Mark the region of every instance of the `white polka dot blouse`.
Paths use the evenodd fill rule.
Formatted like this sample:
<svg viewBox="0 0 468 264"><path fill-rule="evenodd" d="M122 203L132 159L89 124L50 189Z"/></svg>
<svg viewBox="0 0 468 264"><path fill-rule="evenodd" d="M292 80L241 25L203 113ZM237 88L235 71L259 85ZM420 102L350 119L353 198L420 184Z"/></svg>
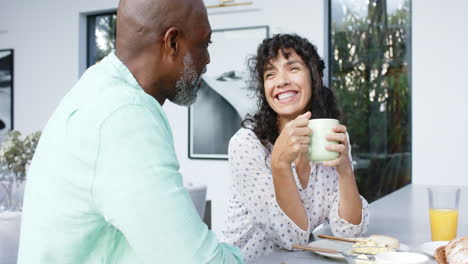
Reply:
<svg viewBox="0 0 468 264"><path fill-rule="evenodd" d="M363 206L361 224L354 225L341 218L338 213L338 174L334 168L326 167L319 163L310 162L311 172L307 188L302 188L295 170L295 165L291 164L292 170L300 196L309 217L309 229L303 230L297 226L281 209L276 200L270 163L271 154L267 156L267 151L256 136L254 132L242 127L232 138L229 145L228 157L231 171L230 196L226 223L223 232L224 241L240 248L247 263L252 263L256 257L266 255L272 252L274 248L284 248L292 251L292 244L307 244L312 230L322 223L329 223L335 236L346 237L356 237L366 232L369 220L367 201L361 196Z"/></svg>

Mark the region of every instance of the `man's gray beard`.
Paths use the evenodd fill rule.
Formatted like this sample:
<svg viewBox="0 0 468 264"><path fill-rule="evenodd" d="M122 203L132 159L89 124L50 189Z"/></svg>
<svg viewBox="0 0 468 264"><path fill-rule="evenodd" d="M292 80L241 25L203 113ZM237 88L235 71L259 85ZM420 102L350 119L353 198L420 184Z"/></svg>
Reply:
<svg viewBox="0 0 468 264"><path fill-rule="evenodd" d="M182 74L180 78L176 83L176 93L174 97L171 101L178 105L185 106L189 106L195 102L197 96L197 92L199 88L199 84L201 80L201 74L199 75L196 71L191 55L188 54L183 57L184 69Z"/></svg>

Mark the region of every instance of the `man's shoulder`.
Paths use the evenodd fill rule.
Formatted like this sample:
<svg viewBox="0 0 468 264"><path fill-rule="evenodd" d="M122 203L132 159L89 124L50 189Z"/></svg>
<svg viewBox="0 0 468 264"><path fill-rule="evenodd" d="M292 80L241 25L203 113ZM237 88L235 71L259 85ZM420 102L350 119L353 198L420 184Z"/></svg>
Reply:
<svg viewBox="0 0 468 264"><path fill-rule="evenodd" d="M87 115L91 115L95 117L96 121L101 122L111 115L119 109L129 106L138 106L147 110L156 116L161 115L162 109L158 102L152 97L146 93L139 87L135 87L118 77L111 74L96 75L91 71L87 76L83 76L70 93L71 105L83 114Z"/></svg>

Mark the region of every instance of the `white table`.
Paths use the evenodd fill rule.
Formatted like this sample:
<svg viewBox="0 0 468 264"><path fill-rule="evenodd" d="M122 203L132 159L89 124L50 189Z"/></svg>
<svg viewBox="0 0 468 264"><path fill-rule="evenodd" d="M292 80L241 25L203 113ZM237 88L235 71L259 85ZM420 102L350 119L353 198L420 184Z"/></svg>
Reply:
<svg viewBox="0 0 468 264"><path fill-rule="evenodd" d="M1 212L0 215L0 264L16 264L18 250L20 229L21 219L21 212Z"/></svg>
<svg viewBox="0 0 468 264"><path fill-rule="evenodd" d="M426 242L431 241L429 217L427 186L419 185L409 185L388 195L370 204L370 224L367 234L379 234L392 236L398 238L400 242L409 246L411 250L416 252L421 244ZM286 264L307 264L346 263L343 261L338 261L319 256L311 252L291 252L284 250L278 250L269 255L258 258L254 263L263 264L279 264L283 262ZM458 227L458 236L468 236L468 186L462 186ZM432 258L430 263L437 263Z"/></svg>

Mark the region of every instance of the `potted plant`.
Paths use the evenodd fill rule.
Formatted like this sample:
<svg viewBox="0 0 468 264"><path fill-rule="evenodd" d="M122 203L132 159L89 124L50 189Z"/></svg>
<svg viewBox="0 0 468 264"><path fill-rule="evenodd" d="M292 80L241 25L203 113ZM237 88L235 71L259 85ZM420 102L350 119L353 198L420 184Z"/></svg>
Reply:
<svg viewBox="0 0 468 264"><path fill-rule="evenodd" d="M23 138L22 140L20 131L10 131L4 138L3 142L0 145L0 211L9 210L21 210L22 193L18 193L18 188L23 186L23 184L26 178L26 170L35 152L41 133L40 131L31 134Z"/></svg>

